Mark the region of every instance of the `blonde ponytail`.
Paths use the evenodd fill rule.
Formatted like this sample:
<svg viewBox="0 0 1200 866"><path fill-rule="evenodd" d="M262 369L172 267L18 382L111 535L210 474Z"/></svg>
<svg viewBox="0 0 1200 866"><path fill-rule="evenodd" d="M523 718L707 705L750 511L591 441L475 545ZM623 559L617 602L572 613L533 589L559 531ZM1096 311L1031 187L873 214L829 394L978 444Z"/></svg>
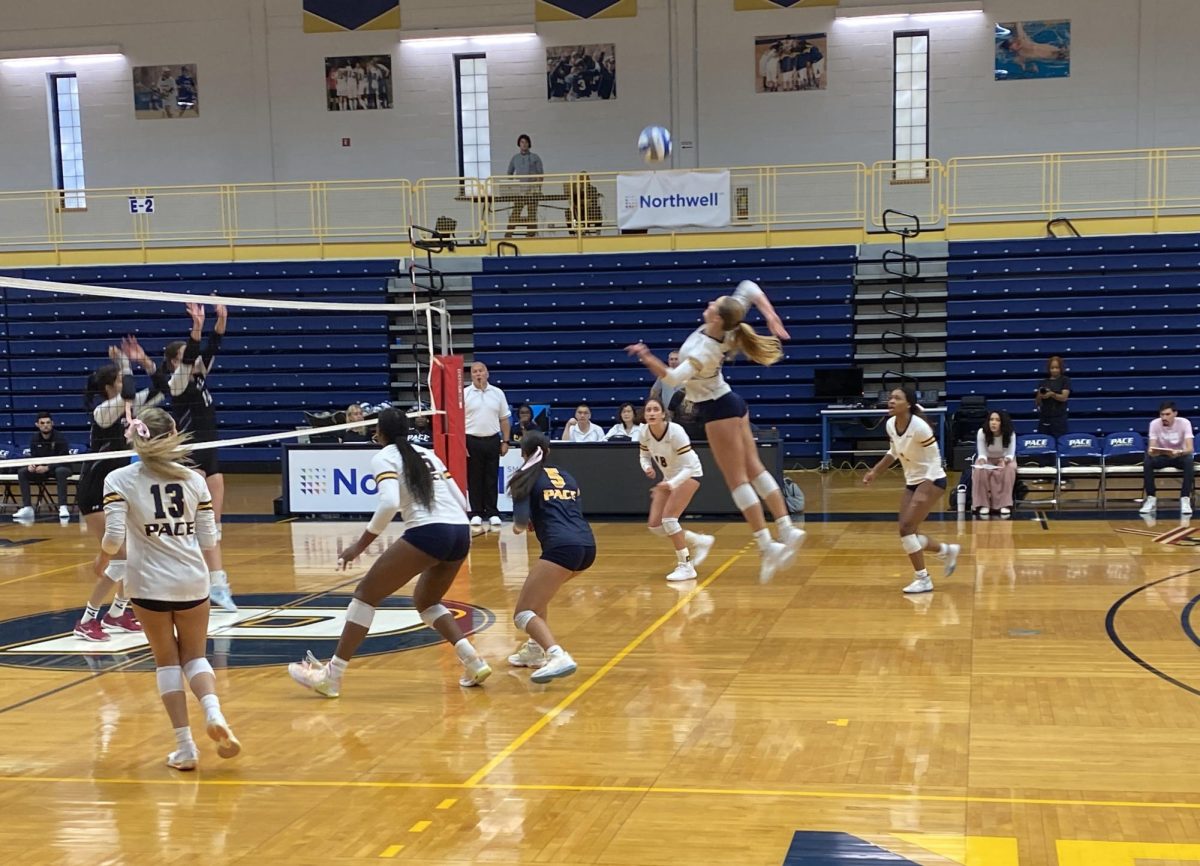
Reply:
<svg viewBox="0 0 1200 866"><path fill-rule="evenodd" d="M784 357L781 342L777 337L760 335L748 324L741 321L734 330L734 343L738 350L753 362L767 366L773 365Z"/></svg>
<svg viewBox="0 0 1200 866"><path fill-rule="evenodd" d="M176 431L174 423L170 415L162 409L151 407L142 409L130 424L127 434L132 448L143 465L152 473L169 478L184 479L191 477L191 469L185 464L190 462L187 453L181 447L191 439L190 434L182 434Z"/></svg>

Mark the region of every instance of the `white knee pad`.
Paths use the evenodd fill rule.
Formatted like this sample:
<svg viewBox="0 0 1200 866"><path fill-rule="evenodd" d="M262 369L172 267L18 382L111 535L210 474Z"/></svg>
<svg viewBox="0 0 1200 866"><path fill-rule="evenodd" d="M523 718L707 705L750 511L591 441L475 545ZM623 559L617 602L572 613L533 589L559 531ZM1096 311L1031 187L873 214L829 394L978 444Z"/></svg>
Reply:
<svg viewBox="0 0 1200 866"><path fill-rule="evenodd" d="M682 528L677 518L664 518L662 522L662 526L668 536L672 536L682 531Z"/></svg>
<svg viewBox="0 0 1200 866"><path fill-rule="evenodd" d="M900 537L901 545L906 554L911 555L923 549L924 545L920 537L914 534L911 534Z"/></svg>
<svg viewBox="0 0 1200 866"><path fill-rule="evenodd" d="M120 582L125 579L127 568L127 562L124 560L112 560L105 569L104 573L106 577L114 582Z"/></svg>
<svg viewBox="0 0 1200 866"><path fill-rule="evenodd" d="M668 534L666 530L662 524L657 526L648 526L648 529L651 534L662 537Z"/></svg>
<svg viewBox="0 0 1200 866"><path fill-rule="evenodd" d="M770 494L779 491L779 485L775 478L767 471L762 471L752 482L753 487L759 497L765 500Z"/></svg>
<svg viewBox="0 0 1200 866"><path fill-rule="evenodd" d="M346 613L346 621L363 627L369 629L373 621L375 614L375 608L356 598L353 598L348 605Z"/></svg>
<svg viewBox="0 0 1200 866"><path fill-rule="evenodd" d="M451 610L439 603L430 606L420 612L420 617L423 623L432 628L435 622L442 617L452 614Z"/></svg>
<svg viewBox="0 0 1200 866"><path fill-rule="evenodd" d="M529 610L525 610L516 613L514 616L514 624L522 631L526 631L528 624L538 615L533 611Z"/></svg>
<svg viewBox="0 0 1200 866"><path fill-rule="evenodd" d="M189 682L198 675L205 673L214 674L213 669L207 658L201 657L188 662L182 667L183 674Z"/></svg>
<svg viewBox="0 0 1200 866"><path fill-rule="evenodd" d="M747 483L743 483L731 490L733 502L740 512L745 510L759 503L759 499L753 487Z"/></svg>
<svg viewBox="0 0 1200 866"><path fill-rule="evenodd" d="M156 675L157 685L161 696L174 692L184 692L184 678L181 666L167 666L156 668Z"/></svg>

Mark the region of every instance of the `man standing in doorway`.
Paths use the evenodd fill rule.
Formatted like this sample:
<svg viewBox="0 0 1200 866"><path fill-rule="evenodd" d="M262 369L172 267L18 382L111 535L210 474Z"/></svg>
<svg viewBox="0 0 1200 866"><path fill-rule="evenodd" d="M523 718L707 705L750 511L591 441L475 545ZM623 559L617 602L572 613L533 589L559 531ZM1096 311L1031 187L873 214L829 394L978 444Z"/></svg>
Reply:
<svg viewBox="0 0 1200 866"><path fill-rule="evenodd" d="M471 384L464 389L465 426L468 461L468 492L472 511L471 520L472 532L477 535L485 531L485 520L493 531L500 531L501 521L497 510L499 458L507 452L510 435L510 410L504 391L488 384L489 375L487 365L477 360L471 367Z"/></svg>
<svg viewBox="0 0 1200 866"><path fill-rule="evenodd" d="M517 140L519 152L512 156L506 174L524 182L512 184L509 188L514 197L510 213L510 217L505 238L512 238L514 230L523 211L524 217L523 223L528 230L527 237L536 234L538 203L544 171L542 161L539 155L531 151L531 137L522 133Z"/></svg>

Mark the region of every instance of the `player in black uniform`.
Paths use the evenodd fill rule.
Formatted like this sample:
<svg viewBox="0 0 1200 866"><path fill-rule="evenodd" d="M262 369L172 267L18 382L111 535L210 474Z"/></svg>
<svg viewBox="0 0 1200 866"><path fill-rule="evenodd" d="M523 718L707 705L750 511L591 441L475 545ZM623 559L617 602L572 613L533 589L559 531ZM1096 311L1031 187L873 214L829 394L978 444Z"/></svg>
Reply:
<svg viewBox="0 0 1200 866"><path fill-rule="evenodd" d="M109 356L113 363L99 368L89 378L85 395L85 405L92 417L89 446L92 453L126 450L125 419L143 407L157 405L165 396L155 387L137 392L130 362L136 362L148 373L154 374L155 367L133 337L127 337L120 346L109 347ZM142 632L142 626L128 607L129 599L123 596L123 583L126 569L125 552L123 547L97 580L82 616L74 629L74 636L91 641L108 641L108 631L127 632ZM130 463L127 458L87 461L82 471L77 490L77 507L90 532L98 539L103 536L105 524L103 489L108 473ZM116 596L107 613L100 619L99 610L116 584Z"/></svg>
<svg viewBox="0 0 1200 866"><path fill-rule="evenodd" d="M178 341L167 344L162 368L157 379L159 387L168 388L172 397L171 411L179 431L190 433L193 442L199 443L216 441L218 437L216 417L212 396L207 387L207 380L227 326L227 309L222 305L215 305L217 322L205 345L200 347L206 309L201 304L188 303L186 307L193 323L187 342ZM204 476L212 499L217 528L218 545L204 553L210 569L211 601L230 613L237 611L223 565L220 542L222 534L221 519L223 511L224 483L216 448L191 451L194 468Z"/></svg>
<svg viewBox="0 0 1200 866"><path fill-rule="evenodd" d="M545 460L549 453L549 441L543 433L534 431L525 433L521 442L521 452L525 462L510 481L509 490L514 503L514 532L520 534L532 525L542 549L541 557L532 566L516 602L514 623L531 638L509 657L510 664L520 667L537 667L530 678L539 684L574 673L577 666L571 656L557 643L546 621L548 605L563 584L592 565L596 555L594 535L582 512L580 488L569 474L546 464Z"/></svg>

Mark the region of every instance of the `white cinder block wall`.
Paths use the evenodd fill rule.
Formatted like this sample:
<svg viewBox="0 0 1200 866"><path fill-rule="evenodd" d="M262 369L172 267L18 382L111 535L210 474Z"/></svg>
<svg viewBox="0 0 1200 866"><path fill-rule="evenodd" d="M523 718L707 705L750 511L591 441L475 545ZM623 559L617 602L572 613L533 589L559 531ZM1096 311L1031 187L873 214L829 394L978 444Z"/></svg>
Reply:
<svg viewBox="0 0 1200 866"><path fill-rule="evenodd" d="M639 166L633 143L638 129L655 121L673 125L679 166L872 161L891 157L891 51L893 29L931 30L931 155L941 158L970 155L1200 144L1200 88L1195 86L1194 35L1200 28L1198 0L986 0L986 15L978 18L856 24L835 20L831 7L736 13L731 0L641 0L637 18L540 24L536 41L488 46L494 171L504 171L518 132L529 132L549 171L612 170ZM400 43L397 33L303 34L298 0L56 0L52 3L0 0L0 50L120 43L126 57L116 62L32 67L0 64L0 190L41 189L50 185L46 73L69 68L80 76L87 178L90 187L287 180L445 177L457 174L452 55L477 49ZM1073 20L1072 75L1069 79L997 83L992 75L994 21L1063 17ZM754 94L752 45L757 35L818 31L829 33L829 89L823 92ZM617 101L555 105L545 100L545 45L614 42L618 61ZM324 56L392 53L397 103L392 111L337 113L324 108ZM139 121L133 117L130 66L184 62L198 64L202 117L184 121ZM417 29L533 22L533 0L401 0L405 28Z"/></svg>

